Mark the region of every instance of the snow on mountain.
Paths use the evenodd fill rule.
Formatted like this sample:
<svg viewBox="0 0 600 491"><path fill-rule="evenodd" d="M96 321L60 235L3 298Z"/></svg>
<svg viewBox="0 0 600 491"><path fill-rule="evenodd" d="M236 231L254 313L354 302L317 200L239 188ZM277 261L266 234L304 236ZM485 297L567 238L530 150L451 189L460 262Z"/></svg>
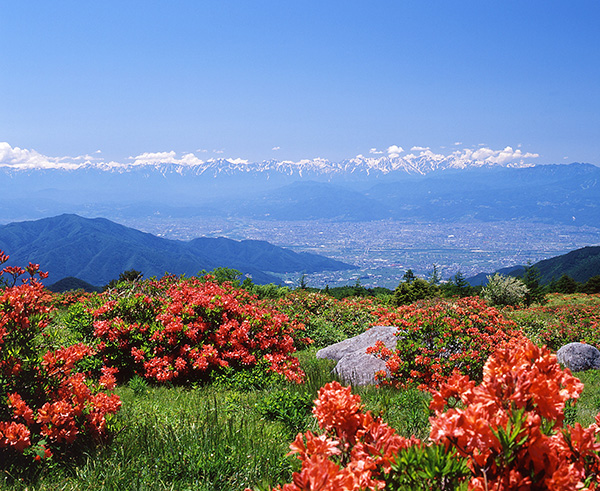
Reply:
<svg viewBox="0 0 600 491"><path fill-rule="evenodd" d="M7 142L0 142L0 168L9 171L64 170L95 169L113 172L129 172L135 170L157 171L165 175L170 174L218 176L223 175L239 175L254 173L272 173L298 177L356 175L365 176L401 173L424 175L436 170L451 169L463 169L471 167L496 166L527 167L539 154L525 153L508 146L501 150L494 150L485 147L457 150L448 154L433 153L429 148L413 147L410 153L400 155L401 148L396 146L390 147L397 150L386 155L366 157L362 155L336 162L321 158L307 159L297 161L281 160L266 160L254 162L239 158L235 159L225 158L203 160L191 153L178 156L175 151L148 153L143 153L135 157L130 157L127 162L107 162L98 156L58 157L44 156L36 151L12 147Z"/></svg>

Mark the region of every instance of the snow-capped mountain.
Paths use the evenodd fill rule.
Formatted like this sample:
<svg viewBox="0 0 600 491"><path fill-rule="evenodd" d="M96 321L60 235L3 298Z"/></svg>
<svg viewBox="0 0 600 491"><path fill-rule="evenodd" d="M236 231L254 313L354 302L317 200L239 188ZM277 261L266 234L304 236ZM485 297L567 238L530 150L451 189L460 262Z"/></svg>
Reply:
<svg viewBox="0 0 600 491"><path fill-rule="evenodd" d="M136 171L143 171L151 173L157 171L162 174L201 175L207 176L260 174L316 178L383 176L393 174L425 175L438 170L493 166L510 167L522 167L531 165L531 159L537 158L538 154L524 153L509 146L500 151L486 148L456 150L446 154L432 152L429 148L415 147L408 154L399 147L390 147L386 155L370 156L359 155L353 158L335 161L320 158L304 159L298 161L282 160L266 160L254 162L239 158L218 158L203 160L191 152L180 156L174 151L166 152L143 153L124 162L106 161L98 156L60 157L47 157L33 150L14 148L7 143L0 143L0 169L11 172L46 170L63 170L76 171L89 169L121 173Z"/></svg>
<svg viewBox="0 0 600 491"><path fill-rule="evenodd" d="M494 166L527 167L532 165L521 162L504 163L482 158L475 158L471 155L459 154L444 155L430 152L395 157L383 156L378 158L359 156L337 162L319 158L296 161L265 160L258 162L251 162L240 159L210 159L206 161L188 159L184 161L175 158L171 160L137 159L132 164L124 166L113 166L106 164L101 166L104 170L126 172L136 169L156 170L164 175L174 173L185 175L203 175L217 177L222 175L277 174L301 178L330 177L354 177L382 176L392 174L402 174L423 175L439 170ZM94 167L93 163L81 167Z"/></svg>

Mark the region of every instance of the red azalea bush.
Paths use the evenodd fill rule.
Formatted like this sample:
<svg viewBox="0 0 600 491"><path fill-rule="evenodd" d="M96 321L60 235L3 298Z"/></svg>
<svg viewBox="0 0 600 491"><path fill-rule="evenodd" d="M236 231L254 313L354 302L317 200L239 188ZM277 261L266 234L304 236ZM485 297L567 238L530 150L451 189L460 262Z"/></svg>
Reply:
<svg viewBox="0 0 600 491"><path fill-rule="evenodd" d="M562 346L571 342L583 342L597 346L600 345L600 305L580 305L573 304L548 307L543 306L527 309L534 319L545 319L544 324L537 333L540 341L552 349L557 350Z"/></svg>
<svg viewBox="0 0 600 491"><path fill-rule="evenodd" d="M137 374L158 382L196 380L206 378L212 371L227 368L250 368L264 362L271 370L299 383L304 375L296 358L291 355L295 350L293 337L302 327L244 290L227 283L218 284L209 278L178 278L167 276L160 280L140 282L102 294L102 304L93 310L95 335L99 341L98 350L107 366L118 368L124 378Z"/></svg>
<svg viewBox="0 0 600 491"><path fill-rule="evenodd" d="M293 474L293 483L274 489L284 491L317 490L329 491L348 490L369 490L382 489L385 485L383 478L390 470L393 458L400 450L418 442L416 439L407 439L396 434L395 430L378 418L374 418L370 412L364 414L359 395L352 395L350 387L343 387L337 382L331 382L320 389L313 411L324 434L316 435L309 431L304 434L299 433L290 447L302 462L301 471Z"/></svg>
<svg viewBox="0 0 600 491"><path fill-rule="evenodd" d="M514 322L504 317L498 309L488 306L485 301L476 297L468 297L463 299L427 301L400 307L391 312L380 311L379 324L384 325L394 325L399 327L397 348L390 351L381 341L368 351L386 360L389 376L382 372L378 376L381 383L400 387L417 386L428 391L437 388L453 371L457 370L475 380L481 380L483 365L490 354L500 345L523 337Z"/></svg>
<svg viewBox="0 0 600 491"><path fill-rule="evenodd" d="M431 419L431 440L457 450L459 454L466 458L472 473L469 488L477 490L494 489L549 489L553 490L596 489L600 479L600 445L598 441L600 417L587 429L576 423L574 427L563 427L565 402L578 399L584 385L566 369L562 369L551 352L526 341L515 347L499 349L485 364L483 382L478 386L467 377L455 373L434 396L431 406L436 415ZM462 407L455 406L457 401L462 402Z"/></svg>
<svg viewBox="0 0 600 491"><path fill-rule="evenodd" d="M39 265L30 264L27 268L7 267L0 271L0 275L7 273L11 278L0 292L0 455L5 463L23 452L38 458L49 457L55 451L64 452L77 440L103 438L106 434L107 415L114 414L120 407L119 397L102 390L113 390L115 380L110 371L106 370L97 385L78 369L78 362L95 353L87 346L80 344L41 354L36 337L42 336L49 320L52 298L36 278L47 276L39 271ZM18 278L26 272L30 277L17 284ZM0 251L0 264L9 258Z"/></svg>
<svg viewBox="0 0 600 491"><path fill-rule="evenodd" d="M485 363L483 380L479 386L467 376L456 372L433 394L430 442L424 443L399 437L392 428L362 411L359 397L351 394L349 387L344 388L334 381L321 389L313 411L324 434L300 433L290 448L302 462L301 471L293 474L293 482L274 489L281 491L415 489L454 489L466 486L472 490L558 490L597 489L600 482L600 415L596 417L596 423L587 428L563 426L565 403L570 399L577 399L582 389L582 384L566 370L561 369L551 351L525 340L513 347L500 349Z"/></svg>
<svg viewBox="0 0 600 491"><path fill-rule="evenodd" d="M54 292L52 296L53 300L53 305L56 307L68 307L77 303L81 303L86 302L93 295L82 290L77 290L73 291L69 291L58 293Z"/></svg>

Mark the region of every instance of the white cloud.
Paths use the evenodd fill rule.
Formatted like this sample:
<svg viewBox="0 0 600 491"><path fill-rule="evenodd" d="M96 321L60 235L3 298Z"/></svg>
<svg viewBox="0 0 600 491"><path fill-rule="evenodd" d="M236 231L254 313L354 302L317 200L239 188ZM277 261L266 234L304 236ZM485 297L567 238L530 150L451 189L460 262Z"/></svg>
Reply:
<svg viewBox="0 0 600 491"><path fill-rule="evenodd" d="M169 152L147 152L139 155L133 158L134 161L132 165L137 165L155 164L172 163L176 158L176 152L171 151Z"/></svg>
<svg viewBox="0 0 600 491"><path fill-rule="evenodd" d="M141 154L133 158L134 162L130 165L137 166L167 164L173 164L185 166L193 166L202 164L204 161L195 156L193 153L189 153L185 154L180 158L177 157L177 153L173 150L168 152L149 152Z"/></svg>
<svg viewBox="0 0 600 491"><path fill-rule="evenodd" d="M404 152L404 149L401 147L396 145L392 145L388 147L387 152L389 157L391 158L395 158L399 157L400 153Z"/></svg>
<svg viewBox="0 0 600 491"><path fill-rule="evenodd" d="M383 151L379 151L375 148L371 148L369 151L370 154L381 154L385 153Z"/></svg>
<svg viewBox="0 0 600 491"><path fill-rule="evenodd" d="M474 151L470 150L465 150L463 156L469 159L487 163L504 165L514 161L519 161L521 162L525 159L530 159L539 157L539 154L535 153L523 153L520 149L514 150L511 146L507 146L502 150L493 150L487 147L482 147Z"/></svg>
<svg viewBox="0 0 600 491"><path fill-rule="evenodd" d="M224 152L224 150L213 150L213 153L218 154L223 154Z"/></svg>
<svg viewBox="0 0 600 491"><path fill-rule="evenodd" d="M273 151L280 150L281 147L280 146L276 146L272 148Z"/></svg>
<svg viewBox="0 0 600 491"><path fill-rule="evenodd" d="M456 141L458 142L454 142L454 146L458 146L463 144L463 142Z"/></svg>
<svg viewBox="0 0 600 491"><path fill-rule="evenodd" d="M12 147L6 142L0 142L0 167L7 167L17 169L76 169L88 163L92 158L88 156L84 156L75 158L63 157L49 157L41 154L34 150L22 149L18 147Z"/></svg>
<svg viewBox="0 0 600 491"><path fill-rule="evenodd" d="M206 153L209 151L206 149L197 149L196 152L202 153Z"/></svg>
<svg viewBox="0 0 600 491"><path fill-rule="evenodd" d="M430 149L430 147L413 146L410 150L413 151L426 151Z"/></svg>

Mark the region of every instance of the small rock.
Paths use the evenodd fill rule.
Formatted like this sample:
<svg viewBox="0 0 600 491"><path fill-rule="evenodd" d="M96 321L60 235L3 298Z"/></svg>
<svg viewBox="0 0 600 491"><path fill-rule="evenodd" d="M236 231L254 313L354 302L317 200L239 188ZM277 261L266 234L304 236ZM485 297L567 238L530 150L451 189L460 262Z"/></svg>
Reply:
<svg viewBox="0 0 600 491"><path fill-rule="evenodd" d="M570 369L572 372L576 372L600 368L600 351L593 346L583 343L574 342L563 346L556 352L558 362Z"/></svg>
<svg viewBox="0 0 600 491"><path fill-rule="evenodd" d="M381 341L390 349L395 349L398 338L395 334L399 329L394 326L374 326L359 335L321 349L316 354L317 358L331 359L338 362L334 371L344 382L354 385L366 385L375 383L375 373L382 370L386 370L385 361L366 353L367 348L374 346L377 341Z"/></svg>

